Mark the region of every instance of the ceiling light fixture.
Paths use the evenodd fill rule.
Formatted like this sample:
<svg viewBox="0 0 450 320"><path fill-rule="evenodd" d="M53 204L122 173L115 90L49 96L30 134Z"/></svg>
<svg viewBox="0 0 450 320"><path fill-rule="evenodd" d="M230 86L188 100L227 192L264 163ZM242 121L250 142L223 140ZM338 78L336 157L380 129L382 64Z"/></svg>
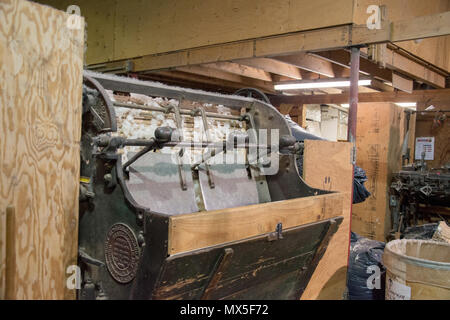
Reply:
<svg viewBox="0 0 450 320"><path fill-rule="evenodd" d="M412 103L408 102L409 103L394 103L398 106L406 108L412 108L417 107L417 103L413 102Z"/></svg>
<svg viewBox="0 0 450 320"><path fill-rule="evenodd" d="M278 91L285 90L307 89L332 88L346 87L350 87L350 80L344 80L340 81L325 81L305 82L301 82L282 84L275 84L274 89ZM371 80L359 80L358 83L359 86L367 86L371 84Z"/></svg>

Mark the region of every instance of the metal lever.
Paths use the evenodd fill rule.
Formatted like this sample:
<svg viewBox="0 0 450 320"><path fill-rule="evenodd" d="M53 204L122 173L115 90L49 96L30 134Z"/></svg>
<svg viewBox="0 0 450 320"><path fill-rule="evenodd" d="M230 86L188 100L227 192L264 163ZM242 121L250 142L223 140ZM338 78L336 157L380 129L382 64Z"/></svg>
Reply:
<svg viewBox="0 0 450 320"><path fill-rule="evenodd" d="M85 252L83 248L79 248L79 250L78 254L81 260L87 264L89 264L101 267L105 266L105 264L103 262L92 257Z"/></svg>
<svg viewBox="0 0 450 320"><path fill-rule="evenodd" d="M179 152L179 153L176 154L177 162L179 172L180 182L182 190L187 190L187 187L185 173L183 169L182 163L181 159L184 154L184 148L181 148ZM182 119L179 107L173 106L168 106L167 109L166 113L173 111L175 115L176 124L179 131L179 142L183 142L182 123ZM181 98L179 101L179 106L181 106L182 100Z"/></svg>
<svg viewBox="0 0 450 320"><path fill-rule="evenodd" d="M203 124L203 128L205 132L207 140L208 145L211 141L209 133L207 121L206 114L203 108L197 108L192 111L192 116L196 116L199 112L201 115ZM209 165L204 159L204 163L208 178L208 183L209 181L210 188L215 188L215 186L213 176ZM202 154L202 158L204 158L204 151Z"/></svg>

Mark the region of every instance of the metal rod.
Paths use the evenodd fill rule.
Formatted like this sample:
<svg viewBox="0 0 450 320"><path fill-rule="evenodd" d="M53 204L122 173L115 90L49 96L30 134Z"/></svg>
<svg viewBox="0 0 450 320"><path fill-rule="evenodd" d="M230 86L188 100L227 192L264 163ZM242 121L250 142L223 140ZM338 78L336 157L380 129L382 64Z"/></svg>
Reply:
<svg viewBox="0 0 450 320"><path fill-rule="evenodd" d="M122 169L125 171L127 167L134 163L136 160L145 154L152 150L153 150L153 146L148 146L138 152L123 165Z"/></svg>
<svg viewBox="0 0 450 320"><path fill-rule="evenodd" d="M355 143L356 139L357 112L358 104L358 86L360 67L360 49L356 47L352 47L351 52L351 59L350 82L350 94L348 118L348 141L354 143Z"/></svg>
<svg viewBox="0 0 450 320"><path fill-rule="evenodd" d="M149 106L142 105L136 104L130 104L118 102L114 102L113 105L116 107L120 107L132 109L138 109L150 111L165 112L167 112L167 109L163 107ZM243 121L241 116L228 115L216 113L209 112L205 112L206 116L212 118ZM180 110L180 114L186 115L190 115L192 114L192 110L186 109L178 109ZM168 112L174 112L174 110L173 109Z"/></svg>
<svg viewBox="0 0 450 320"><path fill-rule="evenodd" d="M348 120L348 141L353 143L352 158L352 181L353 181L356 163L356 141L357 119L358 97L358 92L359 88L358 86L360 67L360 47L352 47L351 50L350 82L350 92ZM352 215L353 204L354 188L354 183L352 183L351 189L350 206L350 218ZM348 253L350 252L350 241L348 244ZM348 254L348 259L347 264L350 258L350 254ZM349 231L351 228L351 219L350 224ZM349 239L350 237L350 231L349 232Z"/></svg>

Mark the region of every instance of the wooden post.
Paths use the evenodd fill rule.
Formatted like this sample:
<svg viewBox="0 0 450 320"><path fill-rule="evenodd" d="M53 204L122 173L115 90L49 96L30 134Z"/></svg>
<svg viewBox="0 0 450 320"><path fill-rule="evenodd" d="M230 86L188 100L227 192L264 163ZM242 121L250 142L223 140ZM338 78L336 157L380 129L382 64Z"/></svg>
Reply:
<svg viewBox="0 0 450 320"><path fill-rule="evenodd" d="M306 128L306 107L303 105L299 105L297 108L297 122L301 127Z"/></svg>

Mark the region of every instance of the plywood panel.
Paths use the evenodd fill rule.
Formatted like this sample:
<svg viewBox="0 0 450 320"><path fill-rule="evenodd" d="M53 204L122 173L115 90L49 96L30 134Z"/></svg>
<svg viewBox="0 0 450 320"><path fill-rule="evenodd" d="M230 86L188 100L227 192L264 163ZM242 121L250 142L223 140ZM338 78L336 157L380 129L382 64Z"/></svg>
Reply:
<svg viewBox="0 0 450 320"><path fill-rule="evenodd" d="M391 229L391 223L388 192L393 173L401 169L401 148L404 137L405 116L404 109L389 103L364 103L358 105L357 134L357 165L365 170L368 178L365 186L372 195L364 202L353 206L352 217L352 231L365 237L381 241L386 241L385 237Z"/></svg>
<svg viewBox="0 0 450 320"><path fill-rule="evenodd" d="M71 4L79 5L83 16L88 20L88 64L108 61L113 53L114 60L123 59L190 48L286 33L351 23L352 22L353 0L318 0L314 1L304 0L291 1L287 0L249 0L245 1L235 0L157 0L147 1L141 0L119 1L107 0L99 1L77 0L39 0L64 10ZM327 19L322 19L325 7Z"/></svg>
<svg viewBox="0 0 450 320"><path fill-rule="evenodd" d="M343 195L339 193L333 193L324 195L253 205L242 207L196 213L170 217L169 228L169 254L173 254L183 252L247 238L275 231L277 224L281 222L284 229L290 228L342 215Z"/></svg>
<svg viewBox="0 0 450 320"><path fill-rule="evenodd" d="M366 12L368 5L385 5L387 10L387 20L394 21L405 20L410 18L430 15L450 10L450 2L447 0L429 0L425 1L421 0L356 0L354 19L356 24L365 24L369 16ZM400 47L445 70L450 71L450 59L449 55L444 53L449 52L448 47L450 40L450 36L441 37L426 39L419 41L408 41L395 43Z"/></svg>
<svg viewBox="0 0 450 320"><path fill-rule="evenodd" d="M66 289L66 267L77 262L78 190L79 168L79 148L81 125L81 112L84 27L80 30L66 28L67 14L32 2L20 0L1 0L0 5L0 162L0 213L10 206L15 208L14 251L17 266L8 271L8 282L12 283L6 290L10 299L51 299L74 298L74 292Z"/></svg>
<svg viewBox="0 0 450 320"><path fill-rule="evenodd" d="M100 0L93 1L91 0L39 0L35 2L49 5L65 12L69 6L74 5L79 6L81 15L85 18L86 24L86 39L87 43L86 52L86 61L90 64L112 61L114 57L115 22L116 18L116 3L127 3L130 1ZM136 41L135 35L128 36L129 41ZM126 26L126 24L121 28L117 28L117 32L126 32L121 30ZM134 23L130 16L131 23Z"/></svg>
<svg viewBox="0 0 450 320"><path fill-rule="evenodd" d="M304 180L312 187L333 191L339 191L344 195L343 202L343 209L342 214L344 219L338 230L331 240L329 245L322 259L319 263L302 297L303 300L310 300L320 298L322 290L327 290L328 286L334 286L333 295L328 294L326 299L342 299L346 285L346 272L341 271L347 268L350 238L350 207L351 203L352 173L353 167L351 163L351 154L352 144L344 142L337 143L337 142L306 140L303 159L303 172ZM337 287L336 283L341 283Z"/></svg>
<svg viewBox="0 0 450 320"><path fill-rule="evenodd" d="M439 168L450 162L450 121L447 114L447 119L438 126L433 124L436 113L427 113L423 114L419 113L417 115L415 137L435 137L435 152L433 161L426 161L428 168ZM450 111L450 103L440 103L432 103L437 108L435 110L445 110ZM417 108L421 111L428 107L431 103L424 103L419 103ZM412 160L414 156L414 153L412 153Z"/></svg>

